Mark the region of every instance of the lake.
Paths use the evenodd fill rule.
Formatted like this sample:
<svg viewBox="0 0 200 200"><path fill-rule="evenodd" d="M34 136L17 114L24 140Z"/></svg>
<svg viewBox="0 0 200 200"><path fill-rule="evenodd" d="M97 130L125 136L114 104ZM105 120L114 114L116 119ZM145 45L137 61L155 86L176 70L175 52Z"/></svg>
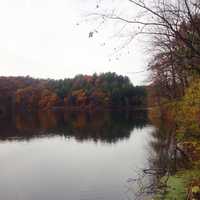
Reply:
<svg viewBox="0 0 200 200"><path fill-rule="evenodd" d="M134 112L102 112L90 113L84 112L64 113L60 112L56 113L47 112L30 114L25 113L16 114L0 121L0 181L0 199L5 200L124 200L135 199L140 186L135 181L140 175L143 169L148 169L152 165L151 160L156 154L152 144L155 139L152 134L156 128L148 123L146 112L132 111ZM152 181L150 177L146 177L144 182L148 183Z"/></svg>

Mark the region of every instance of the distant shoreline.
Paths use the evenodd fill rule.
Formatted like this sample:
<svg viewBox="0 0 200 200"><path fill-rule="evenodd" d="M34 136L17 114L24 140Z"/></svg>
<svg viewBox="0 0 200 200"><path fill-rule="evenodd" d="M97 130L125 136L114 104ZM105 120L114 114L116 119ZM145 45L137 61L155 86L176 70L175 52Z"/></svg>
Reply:
<svg viewBox="0 0 200 200"><path fill-rule="evenodd" d="M147 111L149 110L148 107L134 107L128 106L130 107L125 106L127 107L119 106L105 107L99 106L95 107L87 106L72 106L68 107L62 106L58 106L60 107L54 107L50 110L55 111Z"/></svg>

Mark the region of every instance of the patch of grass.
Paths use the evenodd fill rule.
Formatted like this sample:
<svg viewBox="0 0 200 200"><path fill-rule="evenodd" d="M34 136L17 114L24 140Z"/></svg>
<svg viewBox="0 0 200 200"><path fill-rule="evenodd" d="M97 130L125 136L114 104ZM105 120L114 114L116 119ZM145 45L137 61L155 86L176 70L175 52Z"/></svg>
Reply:
<svg viewBox="0 0 200 200"><path fill-rule="evenodd" d="M154 199L157 200L162 200L160 199L167 200L178 200L185 199L186 197L186 192L185 188L186 184L182 176L178 175L170 176L167 182L166 188L159 191L158 193ZM161 181L161 182L165 180L163 179L166 179L166 177L163 177Z"/></svg>
<svg viewBox="0 0 200 200"><path fill-rule="evenodd" d="M167 183L167 187L166 194L164 195L166 200L171 200L184 199L186 198L185 183L183 177L179 176L175 175L177 176L171 176L168 181Z"/></svg>
<svg viewBox="0 0 200 200"><path fill-rule="evenodd" d="M154 198L154 200L182 200L186 199L187 195L188 185L189 187L190 182L194 179L200 178L200 169L198 168L194 168L196 169L184 170L180 171L175 174L177 175L171 176L170 176L167 182L166 188L159 191ZM164 182L164 181L166 178L167 177L163 177L160 182Z"/></svg>

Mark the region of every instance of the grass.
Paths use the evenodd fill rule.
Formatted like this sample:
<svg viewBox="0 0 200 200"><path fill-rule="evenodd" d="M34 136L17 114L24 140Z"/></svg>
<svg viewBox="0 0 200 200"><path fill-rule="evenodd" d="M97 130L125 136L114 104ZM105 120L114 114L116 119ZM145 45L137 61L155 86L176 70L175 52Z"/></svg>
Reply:
<svg viewBox="0 0 200 200"><path fill-rule="evenodd" d="M154 198L154 200L186 200L189 189L191 189L191 191L195 193L199 192L199 190L197 191L197 187L199 189L200 181L200 156L196 157L195 154L199 155L200 145L200 141L195 140L191 141L186 140L188 141L184 143L186 143L190 146L195 147L190 153L191 157L195 158L191 160L192 167L190 169L186 169L178 170L176 174L172 176L169 176L168 181L167 179L166 187L158 192ZM160 183L164 183L167 177L163 177L160 181L162 182ZM196 200L196 197L192 199ZM194 181L196 182L194 185Z"/></svg>

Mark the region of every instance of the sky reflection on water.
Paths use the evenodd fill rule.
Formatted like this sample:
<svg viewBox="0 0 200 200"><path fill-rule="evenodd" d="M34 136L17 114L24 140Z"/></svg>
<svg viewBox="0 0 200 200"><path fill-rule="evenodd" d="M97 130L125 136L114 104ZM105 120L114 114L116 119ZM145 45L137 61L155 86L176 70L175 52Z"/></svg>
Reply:
<svg viewBox="0 0 200 200"><path fill-rule="evenodd" d="M0 143L0 159L1 163L0 168L0 199L9 200L36 200L80 200L126 200L134 197L134 188L126 181L130 178L137 178L138 170L149 166L149 156L151 149L150 145L153 138L151 134L155 127L148 125L146 120L139 119L134 121L135 115L131 114L127 117L121 114L116 117L116 112L114 115L105 113L98 116L99 117L92 116L90 123L82 123L88 121L82 118L84 115L74 116L73 120L67 120L67 124L63 124L57 128L44 128L37 126L40 128L18 126L13 138L8 130L10 136L6 138L4 133ZM22 134L29 133L29 136L19 138L20 130ZM38 132L42 133L42 137Z"/></svg>

